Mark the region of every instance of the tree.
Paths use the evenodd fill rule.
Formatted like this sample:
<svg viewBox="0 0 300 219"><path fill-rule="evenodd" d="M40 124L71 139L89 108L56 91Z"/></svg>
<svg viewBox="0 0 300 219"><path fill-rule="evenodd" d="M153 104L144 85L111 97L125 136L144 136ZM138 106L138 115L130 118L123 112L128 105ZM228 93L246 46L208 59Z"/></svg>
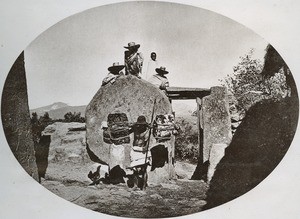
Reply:
<svg viewBox="0 0 300 219"><path fill-rule="evenodd" d="M269 78L273 76L280 71L283 72L284 75L286 79L286 83L289 90L289 95L293 95L294 97L298 98L297 90L295 82L291 72L289 68L285 62L280 55L271 44L268 44L267 48L266 49L266 53L264 59L264 66L261 73L262 74L264 78Z"/></svg>
<svg viewBox="0 0 300 219"><path fill-rule="evenodd" d="M39 122L42 124L47 125L45 127L50 124L52 123L52 119L50 117L48 112L45 112L43 116L40 117Z"/></svg>
<svg viewBox="0 0 300 219"><path fill-rule="evenodd" d="M83 123L85 122L85 118L83 117L81 117L81 113L80 112L76 113L77 112L71 113L73 112L69 112L65 114L64 117L64 122L79 122Z"/></svg>
<svg viewBox="0 0 300 219"><path fill-rule="evenodd" d="M33 112L32 114L31 123L34 124L38 123L38 116L36 112Z"/></svg>
<svg viewBox="0 0 300 219"><path fill-rule="evenodd" d="M41 117L38 119L36 118L38 117L36 112L34 112L32 113L31 122L32 126L33 138L35 145L40 141L42 131L49 125L55 122L51 119L48 112L45 112L43 116L39 116Z"/></svg>
<svg viewBox="0 0 300 219"><path fill-rule="evenodd" d="M226 86L230 94L230 102L235 105L237 109L240 113L246 111L257 102L263 99L272 99L277 100L286 96L287 92L286 78L283 72L279 71L275 74L267 79L263 77L261 73L263 69L263 65L259 59L253 59L253 54L254 50L252 48L247 55L240 57L240 61L237 65L233 67L233 73L229 74L222 80L220 80L224 86Z"/></svg>
<svg viewBox="0 0 300 219"><path fill-rule="evenodd" d="M184 119L179 119L176 123L180 128L178 137L177 135L175 141L175 157L180 160L187 160L193 163L196 163L198 158L199 153L198 138L198 133L197 129L193 128L193 125L188 121Z"/></svg>

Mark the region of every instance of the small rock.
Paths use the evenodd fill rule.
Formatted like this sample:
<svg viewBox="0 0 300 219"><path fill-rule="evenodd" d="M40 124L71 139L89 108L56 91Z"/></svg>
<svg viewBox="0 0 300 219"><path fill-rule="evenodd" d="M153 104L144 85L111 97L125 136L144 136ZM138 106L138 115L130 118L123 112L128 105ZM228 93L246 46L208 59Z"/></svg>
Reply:
<svg viewBox="0 0 300 219"><path fill-rule="evenodd" d="M164 183L160 183L160 185L164 188L168 189L177 190L181 188L181 187L175 184Z"/></svg>
<svg viewBox="0 0 300 219"><path fill-rule="evenodd" d="M112 192L111 194L114 195L116 195L124 197L130 198L131 195L130 192L126 191L122 189L120 189L120 190Z"/></svg>
<svg viewBox="0 0 300 219"><path fill-rule="evenodd" d="M81 157L77 154L73 153L69 155L68 156L69 159L73 159L76 158L74 159Z"/></svg>
<svg viewBox="0 0 300 219"><path fill-rule="evenodd" d="M196 207L202 206L206 204L206 201L202 200L198 200L200 201L192 202L192 206L196 206L194 207L198 206Z"/></svg>
<svg viewBox="0 0 300 219"><path fill-rule="evenodd" d="M163 197L158 194L153 194L149 196L154 199L159 199L159 200L164 198L161 198Z"/></svg>
<svg viewBox="0 0 300 219"><path fill-rule="evenodd" d="M180 200L179 199L178 204L182 204L185 205L189 203L189 201L187 200Z"/></svg>
<svg viewBox="0 0 300 219"><path fill-rule="evenodd" d="M231 120L232 122L236 122L240 121L240 115L237 113L231 115Z"/></svg>
<svg viewBox="0 0 300 219"><path fill-rule="evenodd" d="M64 148L56 148L55 151L56 153L60 153L64 152Z"/></svg>
<svg viewBox="0 0 300 219"><path fill-rule="evenodd" d="M233 122L231 123L231 127L236 129L239 125L240 125L241 121L237 122Z"/></svg>
<svg viewBox="0 0 300 219"><path fill-rule="evenodd" d="M146 195L146 192L144 191L138 190L136 191L132 191L132 193L138 195L142 196Z"/></svg>

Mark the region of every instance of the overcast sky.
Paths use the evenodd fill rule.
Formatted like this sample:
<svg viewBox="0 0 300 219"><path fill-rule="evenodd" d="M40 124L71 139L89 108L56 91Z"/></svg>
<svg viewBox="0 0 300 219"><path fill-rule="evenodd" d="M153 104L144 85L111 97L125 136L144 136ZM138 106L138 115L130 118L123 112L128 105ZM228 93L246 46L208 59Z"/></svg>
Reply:
<svg viewBox="0 0 300 219"><path fill-rule="evenodd" d="M249 29L225 17L209 11L194 7L170 3L152 2L129 2L104 6L88 10L65 19L53 26L43 33L25 49L25 59L30 109L47 105L59 101L74 105L87 105L100 87L102 80L108 72L107 68L114 62L124 63L124 48L131 40L141 45L140 50L144 56L146 65L152 51L157 52L157 60L169 70L168 78L171 86L194 87L208 88L219 84L218 80L232 72L232 68L239 61L239 57L247 53L251 48L255 48L255 57L262 59L267 42Z"/></svg>

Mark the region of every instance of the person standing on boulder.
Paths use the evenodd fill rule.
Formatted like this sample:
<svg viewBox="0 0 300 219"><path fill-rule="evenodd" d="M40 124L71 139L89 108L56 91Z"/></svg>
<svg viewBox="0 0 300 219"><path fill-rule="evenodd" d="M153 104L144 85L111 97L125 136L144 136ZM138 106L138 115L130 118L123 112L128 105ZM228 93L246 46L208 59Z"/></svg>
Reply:
<svg viewBox="0 0 300 219"><path fill-rule="evenodd" d="M125 65L125 75L129 75L130 74L135 76L141 79L140 74L142 74L143 60L143 55L138 50L140 46L139 44L135 44L135 42L131 42L127 44L129 45L128 46L124 46L124 48L129 49L125 51L125 57L124 61Z"/></svg>
<svg viewBox="0 0 300 219"><path fill-rule="evenodd" d="M166 76L164 76L170 72L166 71L166 67L159 67L161 68L157 68L154 70L158 73L154 75L148 80L148 81L157 87L162 90L166 90L167 87L169 87L169 82Z"/></svg>
<svg viewBox="0 0 300 219"><path fill-rule="evenodd" d="M150 56L151 59L150 59L148 63L146 72L144 74L144 79L147 80L154 74L155 74L155 69L159 67L159 64L157 60L157 54L154 52L152 52Z"/></svg>
<svg viewBox="0 0 300 219"><path fill-rule="evenodd" d="M102 82L102 86L104 86L108 84L113 84L118 76L122 75L124 73L120 72L125 66L124 65L120 65L119 62L114 62L116 63L112 63L114 64L108 68L109 73L108 74L103 80Z"/></svg>

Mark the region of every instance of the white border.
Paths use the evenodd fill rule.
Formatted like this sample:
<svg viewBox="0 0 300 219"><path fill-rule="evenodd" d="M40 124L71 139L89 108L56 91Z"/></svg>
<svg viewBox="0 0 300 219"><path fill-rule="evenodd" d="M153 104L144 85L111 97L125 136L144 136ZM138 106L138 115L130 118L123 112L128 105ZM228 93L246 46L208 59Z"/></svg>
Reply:
<svg viewBox="0 0 300 219"><path fill-rule="evenodd" d="M300 2L296 0L275 0L271 1L265 0L255 1L247 0L237 1L233 0L197 1L182 1L175 0L171 2L193 5L213 11L229 17L245 25L263 37L277 49L286 61L293 73L299 88L300 74L300 65L298 59L300 52L300 21L299 17ZM14 61L22 50L41 33L60 20L83 10L117 1L75 0L45 0L41 1L29 0L25 1L19 0L2 0L0 10L0 83L2 88L7 74ZM197 214L197 218L241 218L245 219L250 218L299 218L300 212L299 204L300 198L300 150L298 146L300 141L298 130L293 143L288 153L280 164L271 175L254 189L245 195L220 207ZM0 152L0 207L0 218L58 218L106 218L111 216L100 214L77 206L62 199L47 191L41 186L33 181L20 167L10 151L3 134L3 129L1 125L0 139L1 143Z"/></svg>

